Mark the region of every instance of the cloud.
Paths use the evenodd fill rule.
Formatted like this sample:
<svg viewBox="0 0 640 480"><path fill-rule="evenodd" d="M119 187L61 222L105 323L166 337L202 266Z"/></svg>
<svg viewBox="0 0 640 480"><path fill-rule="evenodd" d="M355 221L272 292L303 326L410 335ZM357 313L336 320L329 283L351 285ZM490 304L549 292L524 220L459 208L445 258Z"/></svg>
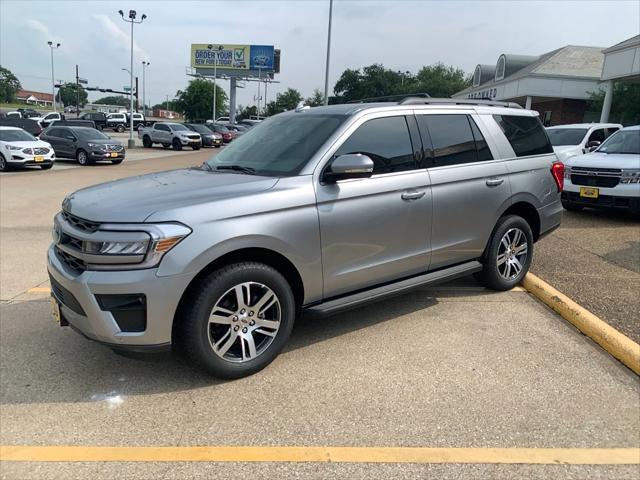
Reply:
<svg viewBox="0 0 640 480"><path fill-rule="evenodd" d="M103 29L105 30L103 38L107 38L110 39L110 43L123 50L130 51L130 35L124 31L110 18L106 15L102 14L92 14L93 18L97 20ZM135 55L143 60L149 61L150 55L142 48L139 45L134 39L133 47Z"/></svg>
<svg viewBox="0 0 640 480"><path fill-rule="evenodd" d="M56 42L61 42L60 38L54 35L52 35L48 27L44 24L38 20L34 19L26 19L26 25L33 30L39 33L48 40Z"/></svg>

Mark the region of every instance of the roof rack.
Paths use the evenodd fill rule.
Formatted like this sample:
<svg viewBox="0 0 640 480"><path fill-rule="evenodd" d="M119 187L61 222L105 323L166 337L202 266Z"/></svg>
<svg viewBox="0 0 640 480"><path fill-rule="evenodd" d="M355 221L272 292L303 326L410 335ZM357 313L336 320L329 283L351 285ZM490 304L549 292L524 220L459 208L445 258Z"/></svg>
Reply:
<svg viewBox="0 0 640 480"><path fill-rule="evenodd" d="M403 94L373 97L347 101L346 104L361 103L388 102L401 102L401 101L409 98L422 99L427 99L431 96L427 93L413 93L409 94Z"/></svg>
<svg viewBox="0 0 640 480"><path fill-rule="evenodd" d="M439 104L458 105L470 105L493 106L522 109L522 106L514 102L505 102L489 100L471 99L439 98L424 98L412 96L403 99L398 102L399 105L435 105Z"/></svg>

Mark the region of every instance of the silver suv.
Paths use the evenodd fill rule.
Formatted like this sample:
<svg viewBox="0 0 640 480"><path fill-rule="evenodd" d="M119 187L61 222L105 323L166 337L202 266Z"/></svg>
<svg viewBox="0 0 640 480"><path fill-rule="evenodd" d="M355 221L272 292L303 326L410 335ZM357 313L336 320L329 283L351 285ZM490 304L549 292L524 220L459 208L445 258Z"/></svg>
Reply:
<svg viewBox="0 0 640 480"><path fill-rule="evenodd" d="M352 104L313 108L304 107L269 118L199 167L132 177L80 190L68 196L54 220L54 241L48 252L53 311L59 322L116 350L151 351L180 346L194 361L218 377L235 378L254 373L272 362L286 343L296 318L303 312L329 314L421 286L473 274L490 289L509 290L521 280L530 266L535 241L561 223L563 173L536 113L506 103L410 98L395 104Z"/></svg>

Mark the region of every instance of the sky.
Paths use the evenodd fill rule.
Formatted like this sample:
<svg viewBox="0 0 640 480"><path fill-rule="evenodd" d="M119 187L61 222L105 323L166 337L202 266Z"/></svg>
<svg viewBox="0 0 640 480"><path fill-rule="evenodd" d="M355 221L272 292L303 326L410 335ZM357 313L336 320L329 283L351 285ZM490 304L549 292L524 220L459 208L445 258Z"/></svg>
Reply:
<svg viewBox="0 0 640 480"><path fill-rule="evenodd" d="M48 92L52 89L49 40L63 44L54 54L55 80L75 81L75 64L91 86L120 89L129 83L128 74L120 69L130 67L130 25L122 21L117 11L133 9L149 17L134 30L134 72L141 77L142 60L152 63L146 70L146 97L149 104L158 103L186 87L191 78L186 75L191 43L224 43L272 45L282 50L281 72L268 90L267 101L273 100L277 92L293 86L309 97L315 87L323 90L324 82L329 0L243 1L184 0L144 1L0 0L0 65L13 71L25 89ZM422 66L442 62L472 73L476 63L494 64L501 53L538 55L566 45L579 45L607 47L640 33L640 4L639 0L527 1L410 1L390 0L366 1L334 0L329 91L346 68L359 68L376 62L397 70L416 72ZM256 83L250 83L238 91L238 104L253 105L257 89ZM91 101L104 95L98 92L90 94ZM219 83L228 92L228 80Z"/></svg>

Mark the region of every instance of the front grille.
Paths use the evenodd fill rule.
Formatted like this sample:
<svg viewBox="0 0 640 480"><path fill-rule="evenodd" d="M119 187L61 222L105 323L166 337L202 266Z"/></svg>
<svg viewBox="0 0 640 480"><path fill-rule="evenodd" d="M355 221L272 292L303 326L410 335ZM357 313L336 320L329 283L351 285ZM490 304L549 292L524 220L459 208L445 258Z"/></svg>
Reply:
<svg viewBox="0 0 640 480"><path fill-rule="evenodd" d="M200 138L200 136L198 135L188 135L188 138L194 140L199 140Z"/></svg>
<svg viewBox="0 0 640 480"><path fill-rule="evenodd" d="M110 152L120 152L124 149L122 145L114 144L109 144L105 145L107 151Z"/></svg>
<svg viewBox="0 0 640 480"><path fill-rule="evenodd" d="M86 316L85 312L75 296L61 285L50 275L50 279L51 289L52 293L59 302L74 312L80 315Z"/></svg>
<svg viewBox="0 0 640 480"><path fill-rule="evenodd" d="M62 214L63 218L70 224L76 228L83 231L87 232L92 233L98 230L100 226L100 223L94 222L80 218L69 213L63 210Z"/></svg>
<svg viewBox="0 0 640 480"><path fill-rule="evenodd" d="M584 167L571 167L571 182L575 185L589 186L594 187L612 188L619 184L622 173L621 169Z"/></svg>
<svg viewBox="0 0 640 480"><path fill-rule="evenodd" d="M82 240L76 238L64 232L60 232L60 239L59 243L62 244L67 245L78 251L82 252Z"/></svg>
<svg viewBox="0 0 640 480"><path fill-rule="evenodd" d="M46 155L48 154L50 150L47 148L42 147L40 148L35 148L34 151L34 155Z"/></svg>
<svg viewBox="0 0 640 480"><path fill-rule="evenodd" d="M75 273L79 274L87 270L86 264L81 260L68 254L60 249L56 245L55 252L58 258L61 262Z"/></svg>

